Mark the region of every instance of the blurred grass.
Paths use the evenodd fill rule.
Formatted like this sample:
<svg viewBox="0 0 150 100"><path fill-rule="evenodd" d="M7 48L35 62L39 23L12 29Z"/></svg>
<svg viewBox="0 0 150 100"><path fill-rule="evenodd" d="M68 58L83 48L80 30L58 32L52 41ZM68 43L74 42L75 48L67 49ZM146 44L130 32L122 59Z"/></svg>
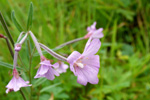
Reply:
<svg viewBox="0 0 150 100"><path fill-rule="evenodd" d="M13 23L11 19L11 13L14 9L15 13L15 16L25 31L26 31L26 25L29 7L30 2L33 1L34 10L32 27L32 31L36 36L40 42L45 44L51 48L53 48L62 43L85 35L87 26L89 26L95 21L97 21L97 28L102 27L104 28L104 37L105 38L101 39L102 43L101 49L98 53L101 58L101 67L99 73L99 84L95 85L88 84L87 86L82 86L76 82L76 78L68 68L68 72L63 74L59 77L56 77L54 81L50 81L41 79L33 79L34 76L37 70L35 68L38 64L40 60L38 56L34 56L32 63L32 71L31 75L33 84L40 84L33 89L33 99L47 100L51 97L53 92L55 99L59 99L82 100L150 100L150 34L150 0L83 0L29 0L25 1L21 0L0 0L0 10L4 16L14 40L16 41L19 34L19 32ZM5 87L11 78L11 69L4 67L0 64L0 84L1 88L0 95L0 100L21 100L21 96L19 92L15 93L13 92L6 95L5 91L6 89ZM6 45L5 40L0 39L0 44L1 47L0 52L0 62L12 64L13 62ZM86 41L80 41L57 51L60 53L69 55L73 50L83 51ZM26 43L20 53L24 63L27 68L29 67L29 61L28 52L26 48L27 44ZM61 82L62 84L59 85L40 94L41 89L57 83ZM26 76L29 72L22 72L22 77L26 80L30 80ZM28 98L28 91L30 91L30 88L22 88ZM5 34L1 24L0 26L0 33ZM34 46L31 40L30 46L33 51ZM47 57L53 59L51 56L46 54Z"/></svg>

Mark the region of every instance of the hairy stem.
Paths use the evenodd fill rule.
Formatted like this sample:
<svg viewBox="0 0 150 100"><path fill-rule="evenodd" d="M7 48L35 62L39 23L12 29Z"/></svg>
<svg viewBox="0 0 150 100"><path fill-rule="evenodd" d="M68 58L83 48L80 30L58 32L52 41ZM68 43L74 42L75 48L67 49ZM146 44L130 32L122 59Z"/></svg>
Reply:
<svg viewBox="0 0 150 100"><path fill-rule="evenodd" d="M40 46L36 38L32 32L30 30L29 32L30 34L36 47L38 52L40 55L41 56L43 56Z"/></svg>
<svg viewBox="0 0 150 100"><path fill-rule="evenodd" d="M27 32L26 34L19 43L20 44L22 45L27 38L28 34Z"/></svg>
<svg viewBox="0 0 150 100"><path fill-rule="evenodd" d="M53 49L53 50L57 50L62 48L67 45L77 42L81 40L84 40L86 38L82 37L80 38L79 38L69 41L58 46Z"/></svg>
<svg viewBox="0 0 150 100"><path fill-rule="evenodd" d="M63 61L67 61L67 58L64 57L58 54L52 50L48 48L48 47L41 43L39 43L40 47L47 51L48 53L57 59Z"/></svg>
<svg viewBox="0 0 150 100"><path fill-rule="evenodd" d="M16 68L17 64L18 55L18 51L15 51L13 64L13 68Z"/></svg>
<svg viewBox="0 0 150 100"><path fill-rule="evenodd" d="M21 38L24 33L25 35L25 32L21 32L17 40L17 44Z"/></svg>

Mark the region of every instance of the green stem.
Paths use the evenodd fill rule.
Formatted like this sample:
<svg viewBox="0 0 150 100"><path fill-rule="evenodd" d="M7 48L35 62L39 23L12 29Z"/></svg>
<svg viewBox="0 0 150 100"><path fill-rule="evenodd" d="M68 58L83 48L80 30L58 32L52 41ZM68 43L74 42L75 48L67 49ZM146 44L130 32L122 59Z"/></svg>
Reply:
<svg viewBox="0 0 150 100"><path fill-rule="evenodd" d="M81 40L84 40L86 38L82 37L80 38L79 38L69 41L58 46L53 49L53 50L57 50L62 48L67 45L77 42Z"/></svg>
<svg viewBox="0 0 150 100"><path fill-rule="evenodd" d="M8 29L7 25L7 26L5 21L0 11L0 21L1 21L2 25L6 33L7 33L8 37L10 39L11 43L13 46L14 47L14 42L13 39ZM8 39L6 39L6 42L9 43L9 50L11 50L10 52L11 52L11 54L13 59L13 55L14 55L12 48L11 48L10 43L8 42ZM22 90L20 89L20 92L24 100L26 100L25 96ZM8 45L8 44L7 44Z"/></svg>
<svg viewBox="0 0 150 100"><path fill-rule="evenodd" d="M6 41L8 48L13 59L14 55L14 54L10 44L7 38L8 37L4 37Z"/></svg>
<svg viewBox="0 0 150 100"><path fill-rule="evenodd" d="M14 48L14 41L9 31L6 23L3 17L1 11L0 14L0 20L4 29L7 34L7 35L11 42Z"/></svg>
<svg viewBox="0 0 150 100"><path fill-rule="evenodd" d="M20 92L24 100L26 100L26 98L22 90L20 88Z"/></svg>
<svg viewBox="0 0 150 100"><path fill-rule="evenodd" d="M41 43L39 43L40 47L47 51L48 53L57 59L63 61L67 61L67 58L64 57L55 52L43 44Z"/></svg>
<svg viewBox="0 0 150 100"><path fill-rule="evenodd" d="M32 79L31 70L31 65L32 61L31 52L30 44L29 40L27 40L27 44L29 53L29 77L30 83L32 83ZM33 89L31 85L30 89L31 91L30 96L30 100L32 100L32 89Z"/></svg>

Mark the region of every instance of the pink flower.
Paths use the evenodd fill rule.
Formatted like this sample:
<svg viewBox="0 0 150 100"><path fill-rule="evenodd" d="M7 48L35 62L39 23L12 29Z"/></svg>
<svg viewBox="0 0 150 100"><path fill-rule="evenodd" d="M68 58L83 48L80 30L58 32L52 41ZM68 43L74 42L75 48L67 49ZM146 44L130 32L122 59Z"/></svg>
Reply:
<svg viewBox="0 0 150 100"><path fill-rule="evenodd" d="M96 29L96 22L94 22L93 25L92 25L89 27L87 29L88 33L83 37L86 39L91 37L92 38L102 38L103 36L103 32L102 34L103 28Z"/></svg>
<svg viewBox="0 0 150 100"><path fill-rule="evenodd" d="M52 80L56 77L53 75L59 76L59 73L53 69L51 64L49 60L47 60L43 57L41 57L42 62L40 63L41 65L38 70L35 77L34 78L46 77L47 79Z"/></svg>
<svg viewBox="0 0 150 100"><path fill-rule="evenodd" d="M66 71L68 67L68 65L67 64L63 64L65 63L60 61L56 63L53 65L53 66L58 73L62 73L66 72Z"/></svg>
<svg viewBox="0 0 150 100"><path fill-rule="evenodd" d="M21 87L25 87L30 86L32 85L28 85L29 81L24 81L19 75L16 69L14 67L13 72L13 77L11 81L10 81L6 87L7 88L6 93L13 91L15 91L15 92L19 90L20 90Z"/></svg>
<svg viewBox="0 0 150 100"><path fill-rule="evenodd" d="M100 47L101 43L99 40L100 39L93 39L89 41L91 42L90 43L88 42L85 47L84 51L81 55L79 52L75 51L67 58L67 60L70 64L70 68L73 73L74 73L76 77L77 75L77 82L83 85L86 85L87 83L88 82L92 84L97 84L99 80L98 79L97 75L99 71L100 65L99 56L97 55L95 55L98 51Z"/></svg>

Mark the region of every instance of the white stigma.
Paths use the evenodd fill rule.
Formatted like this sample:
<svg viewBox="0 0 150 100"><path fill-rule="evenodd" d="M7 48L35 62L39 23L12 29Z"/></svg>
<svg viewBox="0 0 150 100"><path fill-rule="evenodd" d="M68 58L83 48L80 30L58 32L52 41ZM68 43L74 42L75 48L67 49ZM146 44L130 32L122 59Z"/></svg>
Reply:
<svg viewBox="0 0 150 100"><path fill-rule="evenodd" d="M77 66L81 68L84 68L84 65L81 63L76 63Z"/></svg>

